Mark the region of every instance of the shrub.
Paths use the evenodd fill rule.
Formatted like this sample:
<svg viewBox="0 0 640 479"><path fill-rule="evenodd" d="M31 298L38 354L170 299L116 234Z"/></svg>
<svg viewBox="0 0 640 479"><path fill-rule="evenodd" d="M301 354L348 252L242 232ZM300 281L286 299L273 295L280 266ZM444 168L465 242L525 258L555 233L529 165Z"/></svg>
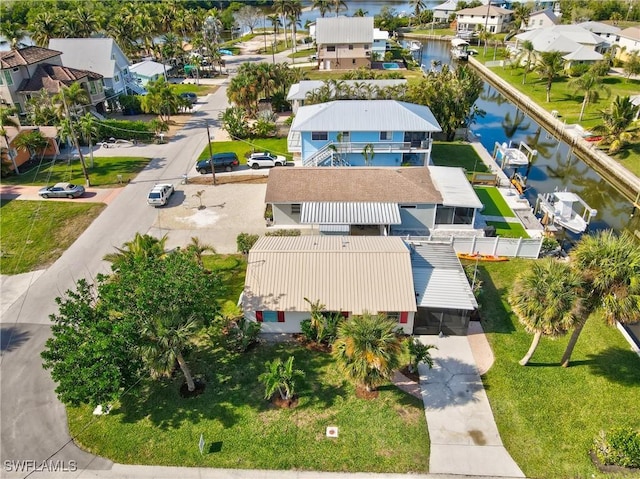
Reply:
<svg viewBox="0 0 640 479"><path fill-rule="evenodd" d="M594 442L594 447L596 455L602 464L609 465L614 465L623 467L640 468L640 431L629 427L619 427L606 432L601 430Z"/></svg>
<svg viewBox="0 0 640 479"><path fill-rule="evenodd" d="M299 229L279 229L275 230L269 231L265 233L265 236L300 236L301 232Z"/></svg>
<svg viewBox="0 0 640 479"><path fill-rule="evenodd" d="M141 97L136 95L120 95L118 98L118 102L122 111L126 115L136 115L142 113L141 101Z"/></svg>
<svg viewBox="0 0 640 479"><path fill-rule="evenodd" d="M96 137L99 139L113 138L130 139L134 139L142 141L149 141L154 137L155 133L153 126L149 123L141 121L119 120L110 119L97 122L97 132Z"/></svg>
<svg viewBox="0 0 640 479"><path fill-rule="evenodd" d="M433 367L433 360L430 354L430 349L438 349L433 345L426 345L422 343L416 338L408 338L408 350L410 359L409 360L409 372L416 372L418 369L418 364L422 362L426 363L430 369Z"/></svg>
<svg viewBox="0 0 640 479"><path fill-rule="evenodd" d="M253 126L252 130L252 134L257 137L263 138L276 136L277 128L276 123L266 117L260 116L257 120Z"/></svg>
<svg viewBox="0 0 640 479"><path fill-rule="evenodd" d="M569 70L569 75L572 77L578 77L583 75L589 71L590 67L590 65L586 64L577 64L572 66Z"/></svg>
<svg viewBox="0 0 640 479"><path fill-rule="evenodd" d="M259 236L255 234L241 233L237 236L236 242L237 240L237 246L238 252L246 255L255 243L259 238Z"/></svg>
<svg viewBox="0 0 640 479"><path fill-rule="evenodd" d="M231 350L239 352L245 352L251 346L257 342L261 327L260 323L248 320L243 317L239 317L229 324L227 335L227 344Z"/></svg>
<svg viewBox="0 0 640 479"><path fill-rule="evenodd" d="M246 112L244 109L237 107L231 107L220 113L219 118L222 124L222 128L233 138L242 139L250 137L251 130L246 119Z"/></svg>

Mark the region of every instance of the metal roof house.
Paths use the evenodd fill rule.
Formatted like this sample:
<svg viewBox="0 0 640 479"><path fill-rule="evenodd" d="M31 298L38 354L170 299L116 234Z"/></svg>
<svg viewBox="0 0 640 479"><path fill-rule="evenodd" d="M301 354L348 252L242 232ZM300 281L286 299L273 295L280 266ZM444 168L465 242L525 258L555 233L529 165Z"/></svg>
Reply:
<svg viewBox="0 0 640 479"><path fill-rule="evenodd" d="M301 331L301 322L310 317L310 307L304 298L322 303L327 312L339 312L346 318L368 312L374 314L382 313L395 320L406 334L431 334L466 335L470 315L477 305L462 266L450 245L437 243L409 244L397 237L346 237L301 236L297 237L261 237L249 252L246 279L241 301L245 318L261 323L263 333L296 333Z"/></svg>
<svg viewBox="0 0 640 479"><path fill-rule="evenodd" d="M507 31L513 21L513 11L489 4L456 11L457 33L460 36L485 28L492 33L501 33Z"/></svg>
<svg viewBox="0 0 640 479"><path fill-rule="evenodd" d="M452 235L483 236L485 231L475 227L477 213L482 204L460 168L430 166L425 167L381 168L365 167L343 168L282 168L271 170L264 201L272 207L273 217L273 227L288 228L306 228L316 235L379 235L448 237Z"/></svg>
<svg viewBox="0 0 640 479"><path fill-rule="evenodd" d="M528 40L532 42L535 51L542 52L558 51L564 53L571 53L577 50L581 46L597 52L606 47L606 43L603 38L582 27L575 25L555 25L555 26L528 31L515 36L517 41L516 46L518 46L518 42Z"/></svg>
<svg viewBox="0 0 640 479"><path fill-rule="evenodd" d="M362 67L369 67L371 63L371 55L374 39L374 17L348 17L340 16L329 18L320 18L316 19L315 38L317 49L318 66L320 70L355 69Z"/></svg>
<svg viewBox="0 0 640 479"><path fill-rule="evenodd" d="M305 105L306 101L315 97L326 97L327 101L331 99L374 99L378 97L381 92L390 89L406 91L408 83L406 79L374 79L370 80L346 80L337 82L333 82L320 80L305 80L291 85L287 97L287 101L291 102L293 114L297 114L298 108Z"/></svg>
<svg viewBox="0 0 640 479"><path fill-rule="evenodd" d="M113 38L56 38L49 41L49 47L62 52L62 64L65 66L80 69L90 70L101 74L104 78L105 87L117 94L126 93L128 88L138 94L136 86L130 87L134 82L129 70L130 62Z"/></svg>
<svg viewBox="0 0 640 479"><path fill-rule="evenodd" d="M413 327L413 316L417 309L411 269L410 251L401 238L369 237L336 237L301 236L297 237L261 237L249 251L246 279L241 301L245 317L250 320L261 322L263 332L278 333L291 333L300 332L300 323L309 317L309 304L303 299L318 300L326 306L327 311L342 312L345 316L358 315L368 312L373 314L384 313L396 319L400 328L411 334Z"/></svg>
<svg viewBox="0 0 640 479"><path fill-rule="evenodd" d="M167 72L171 70L172 66L163 64L152 60L145 60L131 65L129 70L138 83L143 87L149 83L157 80L162 77L162 78L166 77Z"/></svg>
<svg viewBox="0 0 640 479"><path fill-rule="evenodd" d="M427 106L392 100L339 100L300 107L291 126L288 138L288 151L295 154L299 153L303 166L382 166L425 165L430 163L432 140L432 133L441 131L439 124Z"/></svg>

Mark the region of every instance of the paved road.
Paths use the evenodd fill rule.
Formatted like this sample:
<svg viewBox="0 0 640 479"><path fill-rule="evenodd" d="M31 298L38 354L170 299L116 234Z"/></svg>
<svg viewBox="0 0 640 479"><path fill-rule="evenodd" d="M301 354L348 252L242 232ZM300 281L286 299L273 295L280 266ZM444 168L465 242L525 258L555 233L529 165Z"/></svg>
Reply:
<svg viewBox="0 0 640 479"><path fill-rule="evenodd" d="M153 157L149 166L114 198L105 210L63 255L57 262L29 283L24 293L5 311L0 320L2 342L0 361L0 442L0 460L45 460L51 457L67 461L74 460L79 468L101 469L112 467L110 462L83 452L69 441L64 407L57 400L49 373L42 369L39 355L50 332L49 315L56 311L55 297L72 288L78 279L95 277L98 272L108 272L108 264L102 261L102 257L127 241L137 232L146 233L155 221L159 211L148 206L145 199L149 186L158 181L178 182L192 166L207 142L206 119L214 129L218 126L217 114L227 106L226 89L222 87L194 114L193 118L173 141L168 144L137 148L141 155Z"/></svg>

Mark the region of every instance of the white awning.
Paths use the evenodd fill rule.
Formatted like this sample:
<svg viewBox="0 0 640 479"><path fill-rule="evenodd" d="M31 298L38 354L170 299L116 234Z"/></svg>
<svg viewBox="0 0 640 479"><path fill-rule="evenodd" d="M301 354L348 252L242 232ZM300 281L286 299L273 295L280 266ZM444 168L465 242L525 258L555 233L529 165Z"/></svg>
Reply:
<svg viewBox="0 0 640 479"><path fill-rule="evenodd" d="M301 204L301 224L344 225L394 225L401 224L401 220L399 207L397 203L353 202L308 202Z"/></svg>
<svg viewBox="0 0 640 479"><path fill-rule="evenodd" d="M347 235L350 231L350 225L344 225L340 224L330 225L320 224L319 227L319 231L325 233L347 233Z"/></svg>

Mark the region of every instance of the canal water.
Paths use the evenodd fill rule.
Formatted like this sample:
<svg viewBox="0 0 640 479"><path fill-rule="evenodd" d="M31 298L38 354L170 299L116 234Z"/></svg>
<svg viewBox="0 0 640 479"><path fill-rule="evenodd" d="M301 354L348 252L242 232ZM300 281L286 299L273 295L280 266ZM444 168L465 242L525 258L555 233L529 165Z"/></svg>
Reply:
<svg viewBox="0 0 640 479"><path fill-rule="evenodd" d="M475 104L486 113L485 117L477 119L470 129L479 139L489 153L493 155L495 143L511 142L516 148L521 140L538 152L530 167L520 167L519 172L527 177L527 188L524 194L533 206L538 194L566 189L579 195L593 208L598 210L597 216L592 220L589 231L611 228L617 231L627 229L632 233L636 230L640 230L640 210L632 217L632 204L585 163L577 157L566 143L559 140L503 97L497 90L485 82L483 92ZM432 59L443 63L451 63L449 52L450 44L445 41L430 41L423 45L422 52L416 53L418 59L422 55L422 63L426 69L431 68ZM510 176L514 172L512 168L505 172Z"/></svg>

